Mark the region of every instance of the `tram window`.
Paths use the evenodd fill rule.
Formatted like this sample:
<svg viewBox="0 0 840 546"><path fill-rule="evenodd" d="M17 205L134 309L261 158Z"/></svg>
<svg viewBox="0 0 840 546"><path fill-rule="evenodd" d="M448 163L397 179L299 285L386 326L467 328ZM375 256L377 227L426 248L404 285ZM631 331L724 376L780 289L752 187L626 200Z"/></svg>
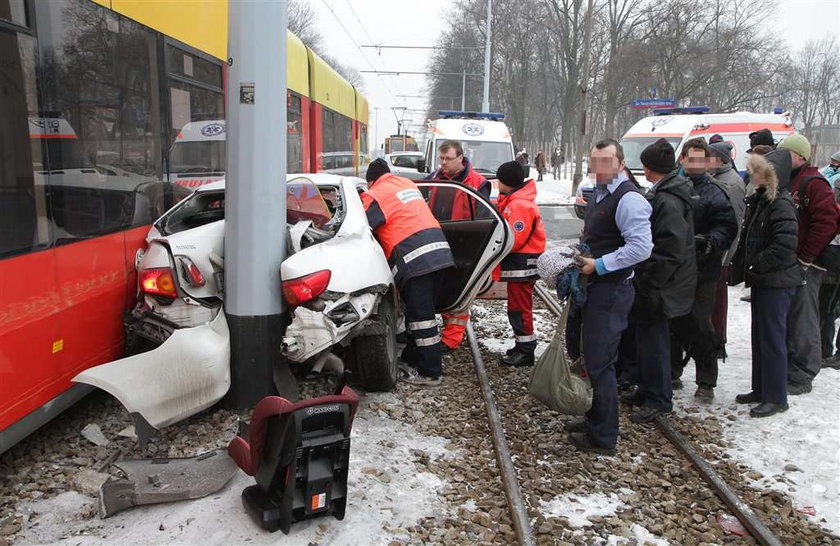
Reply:
<svg viewBox="0 0 840 546"><path fill-rule="evenodd" d="M206 176L223 173L225 169L225 148L223 140L218 140L216 133L204 131L208 121L224 121L224 94L177 81L170 81L169 93L171 134L169 171L171 177L188 174L192 176ZM221 123L213 123L214 128Z"/></svg>
<svg viewBox="0 0 840 546"><path fill-rule="evenodd" d="M185 51L171 45L167 47L170 73L174 74L209 85L222 89L222 70L221 66Z"/></svg>
<svg viewBox="0 0 840 546"><path fill-rule="evenodd" d="M44 58L52 60L44 68L46 124L58 131L59 138L45 138L41 146L46 152L43 166L50 188L52 217L56 242L63 243L150 223L163 211L163 165L161 107L157 83L160 66L158 62L158 34L134 22L86 0L54 0L34 3L40 31L51 40L43 44Z"/></svg>
<svg viewBox="0 0 840 546"><path fill-rule="evenodd" d="M44 180L44 175L33 171L34 165L42 162L40 149L30 146L30 120L37 118L38 108L35 86L36 43L31 37L0 31L0 80L5 82L6 93L0 101L0 258L44 247L49 241Z"/></svg>
<svg viewBox="0 0 840 546"><path fill-rule="evenodd" d="M302 124L302 116L301 97L292 92L287 92L287 172L292 173L298 173L303 172L303 156L302 149L303 145Z"/></svg>
<svg viewBox="0 0 840 546"><path fill-rule="evenodd" d="M28 26L25 7L25 0L0 0L0 18L22 26Z"/></svg>
<svg viewBox="0 0 840 546"><path fill-rule="evenodd" d="M323 148L323 155L322 159L323 171L341 174L354 174L353 153L352 122L350 118L324 108L322 122Z"/></svg>

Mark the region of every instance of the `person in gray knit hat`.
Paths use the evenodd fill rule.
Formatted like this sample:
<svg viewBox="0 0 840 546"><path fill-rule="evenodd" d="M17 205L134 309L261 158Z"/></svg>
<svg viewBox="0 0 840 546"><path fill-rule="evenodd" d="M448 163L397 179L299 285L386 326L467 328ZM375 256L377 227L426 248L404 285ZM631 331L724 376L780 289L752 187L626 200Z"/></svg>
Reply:
<svg viewBox="0 0 840 546"><path fill-rule="evenodd" d="M709 172L725 189L736 216L738 227L738 232L732 244L723 257L723 266L717 285L717 289L712 319L715 330L722 342L720 357L725 359L726 353L725 346L727 339L728 295L727 281L729 273L729 266L739 243L741 226L744 218L746 189L744 181L735 169L732 157L732 145L727 141L710 144Z"/></svg>

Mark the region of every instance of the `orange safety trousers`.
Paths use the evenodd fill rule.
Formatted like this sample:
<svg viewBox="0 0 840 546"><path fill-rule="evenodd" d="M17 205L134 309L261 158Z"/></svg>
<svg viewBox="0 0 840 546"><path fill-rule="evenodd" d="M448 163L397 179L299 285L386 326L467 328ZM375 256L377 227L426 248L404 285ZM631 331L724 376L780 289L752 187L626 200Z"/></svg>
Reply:
<svg viewBox="0 0 840 546"><path fill-rule="evenodd" d="M464 314L442 314L442 317L444 325L441 336L444 344L451 349L456 349L462 341L465 333L467 323L470 318L469 310Z"/></svg>

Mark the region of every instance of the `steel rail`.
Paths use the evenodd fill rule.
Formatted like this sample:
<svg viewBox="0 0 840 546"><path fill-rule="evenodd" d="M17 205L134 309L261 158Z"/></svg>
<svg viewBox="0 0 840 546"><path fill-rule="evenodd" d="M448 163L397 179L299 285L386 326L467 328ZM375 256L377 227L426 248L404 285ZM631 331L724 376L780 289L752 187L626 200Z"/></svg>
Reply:
<svg viewBox="0 0 840 546"><path fill-rule="evenodd" d="M518 482L515 470L507 444L503 427L477 341L471 321L467 321L466 329L467 337L472 352L475 370L478 377L491 430L491 435L499 463L502 480L517 538L522 546L532 546L536 544L524 500Z"/></svg>
<svg viewBox="0 0 840 546"><path fill-rule="evenodd" d="M657 424L665 437L680 451L688 458L701 476L724 502L743 525L758 542L765 546L782 546L781 542L763 522L758 516L719 475L713 468L687 441L673 426L669 419L661 415L657 420ZM562 308L559 302L544 288L537 284L534 291L544 302L551 312L559 317L562 313Z"/></svg>

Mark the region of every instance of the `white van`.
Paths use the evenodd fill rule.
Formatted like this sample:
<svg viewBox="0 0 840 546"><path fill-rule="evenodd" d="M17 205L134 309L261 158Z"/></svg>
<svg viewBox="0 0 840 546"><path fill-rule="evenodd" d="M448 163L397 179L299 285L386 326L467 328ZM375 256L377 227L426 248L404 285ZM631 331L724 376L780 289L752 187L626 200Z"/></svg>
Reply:
<svg viewBox="0 0 840 546"><path fill-rule="evenodd" d="M191 189L224 178L226 154L225 150L226 132L226 124L224 119L218 120L194 121L186 123L178 133L170 151L170 160L168 181Z"/></svg>
<svg viewBox="0 0 840 546"><path fill-rule="evenodd" d="M685 142L694 138L702 137L708 142L713 135L720 134L724 141L732 145L732 157L736 168L742 176L746 168L747 152L749 148L749 134L762 129L770 129L777 144L782 138L795 132L789 112L760 113L742 112L708 114L708 107L688 107L671 109L653 110L656 115L644 118L633 125L620 141L624 151L626 165L643 186L649 185L645 179L640 159L641 152L646 147L660 138L665 138L673 147L678 158ZM579 218L583 218L585 208L594 188L594 182L586 180L579 185L575 200L575 212Z"/></svg>
<svg viewBox="0 0 840 546"><path fill-rule="evenodd" d="M503 163L514 160L514 149L511 132L503 122L504 114L497 113L464 112L456 111L439 111L440 118L429 122L425 136L424 160L418 163L418 171L429 173L434 172L438 167L438 149L444 140L455 140L460 142L466 156L475 170L489 179L494 178L498 167Z"/></svg>

